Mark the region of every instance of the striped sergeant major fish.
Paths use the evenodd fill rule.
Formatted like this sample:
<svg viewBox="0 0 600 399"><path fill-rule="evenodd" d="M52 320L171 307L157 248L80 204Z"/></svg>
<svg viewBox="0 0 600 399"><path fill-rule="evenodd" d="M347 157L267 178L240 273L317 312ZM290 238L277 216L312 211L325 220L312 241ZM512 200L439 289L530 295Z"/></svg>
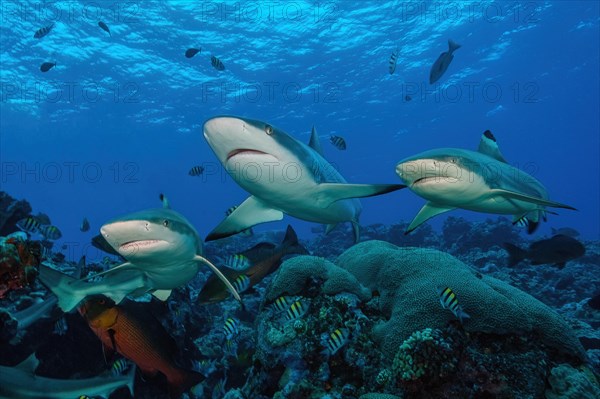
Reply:
<svg viewBox="0 0 600 399"><path fill-rule="evenodd" d="M440 286L439 293L441 306L445 309L449 309L459 320L462 325L463 321L470 318L470 315L463 311L462 307L458 304L458 300L456 295L451 288L447 287L441 288Z"/></svg>
<svg viewBox="0 0 600 399"><path fill-rule="evenodd" d="M330 135L330 141L334 146L340 150L346 150L346 148L347 148L345 139L343 137L339 136L332 135L331 137Z"/></svg>
<svg viewBox="0 0 600 399"><path fill-rule="evenodd" d="M241 254L232 255L227 257L225 261L225 266L231 269L238 271L243 271L247 269L251 266L250 261L245 255Z"/></svg>
<svg viewBox="0 0 600 399"><path fill-rule="evenodd" d="M250 284L250 279L247 275L243 274L242 274L236 278L232 283L233 287L234 287L238 294L243 292L247 290L249 288Z"/></svg>
<svg viewBox="0 0 600 399"><path fill-rule="evenodd" d="M41 225L35 218L31 217L21 219L16 223L16 227L25 232L33 235L34 234L40 233L40 229Z"/></svg>
<svg viewBox="0 0 600 399"><path fill-rule="evenodd" d="M344 328L338 328L330 334L329 338L326 342L326 348L320 353L330 356L334 355L341 348L347 343L350 334L348 329Z"/></svg>
<svg viewBox="0 0 600 399"><path fill-rule="evenodd" d="M226 340L230 340L236 336L239 332L239 331L238 327L239 323L236 319L229 317L231 318L227 318L224 324L223 330Z"/></svg>
<svg viewBox="0 0 600 399"><path fill-rule="evenodd" d="M221 71L225 70L225 67L221 60L214 56L212 56L211 59L211 64L216 70Z"/></svg>
<svg viewBox="0 0 600 399"><path fill-rule="evenodd" d="M53 29L54 25L54 23L51 23L51 24L45 27L43 27L37 30L34 34L34 38L39 39L40 39L45 36Z"/></svg>
<svg viewBox="0 0 600 399"><path fill-rule="evenodd" d="M392 53L390 57L389 64L389 71L390 75L394 74L394 73L396 69L397 60L399 52L399 50L396 46L396 48Z"/></svg>
<svg viewBox="0 0 600 399"><path fill-rule="evenodd" d="M286 316L286 320L288 321L295 320L300 318L306 314L309 306L305 304L305 302L301 300L296 300L289 308L287 311Z"/></svg>
<svg viewBox="0 0 600 399"><path fill-rule="evenodd" d="M198 166L194 166L189 170L188 174L191 176L199 176L203 174L204 170L205 170L203 166L196 165Z"/></svg>
<svg viewBox="0 0 600 399"><path fill-rule="evenodd" d="M126 370L128 369L129 365L126 359L124 358L120 358L114 362L111 368L111 372L113 376L116 376L123 375Z"/></svg>
<svg viewBox="0 0 600 399"><path fill-rule="evenodd" d="M281 296L277 298L276 299L272 305L273 309L278 312L282 312L290 308L291 304L293 303L294 299L288 296Z"/></svg>

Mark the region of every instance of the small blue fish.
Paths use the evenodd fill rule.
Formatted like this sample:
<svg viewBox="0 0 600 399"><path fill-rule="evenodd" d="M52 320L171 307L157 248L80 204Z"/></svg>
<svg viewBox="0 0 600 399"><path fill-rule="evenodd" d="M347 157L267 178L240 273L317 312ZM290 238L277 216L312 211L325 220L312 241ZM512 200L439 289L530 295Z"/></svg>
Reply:
<svg viewBox="0 0 600 399"><path fill-rule="evenodd" d="M308 306L304 304L302 300L296 300L290 307L287 312L286 317L288 321L297 319L305 315L308 310Z"/></svg>
<svg viewBox="0 0 600 399"><path fill-rule="evenodd" d="M330 334L329 338L326 343L326 349L322 353L329 356L333 355L342 347L348 342L349 334L349 330L345 328L339 328Z"/></svg>
<svg viewBox="0 0 600 399"><path fill-rule="evenodd" d="M247 257L241 254L232 255L227 257L225 261L225 265L229 268L239 271L243 271L247 269L251 266L250 261Z"/></svg>
<svg viewBox="0 0 600 399"><path fill-rule="evenodd" d="M238 321L236 319L232 318L228 318L225 322L223 329L223 331L225 335L226 340L230 340L234 337L239 333L238 325Z"/></svg>
<svg viewBox="0 0 600 399"><path fill-rule="evenodd" d="M89 231L90 227L90 225L88 219L85 217L84 217L80 226L80 230L81 232L85 232Z"/></svg>
<svg viewBox="0 0 600 399"><path fill-rule="evenodd" d="M439 288L439 293L441 306L445 309L451 310L454 315L458 318L461 324L465 320L471 317L461 309L463 308L458 304L458 300L456 295L450 287Z"/></svg>

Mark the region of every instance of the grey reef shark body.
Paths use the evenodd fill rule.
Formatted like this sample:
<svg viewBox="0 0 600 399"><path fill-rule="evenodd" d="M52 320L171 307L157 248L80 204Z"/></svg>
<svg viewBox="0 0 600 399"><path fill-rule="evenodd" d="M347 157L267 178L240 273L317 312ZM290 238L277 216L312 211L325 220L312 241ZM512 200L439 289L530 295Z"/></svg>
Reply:
<svg viewBox="0 0 600 399"><path fill-rule="evenodd" d="M109 375L83 379L56 379L34 375L39 362L33 354L15 367L0 366L0 399L8 398L29 399L73 399L85 395L92 397L109 397L112 392L121 387L127 387L133 397L133 387L136 367L132 366L128 374L116 376Z"/></svg>
<svg viewBox="0 0 600 399"><path fill-rule="evenodd" d="M571 206L549 200L548 194L544 186L532 176L508 164L502 155L493 134L488 130L483 134L477 151L454 148L442 148L430 150L404 159L397 164L396 172L414 193L428 201L414 218L406 231L407 234L432 217L457 208L485 213L514 215L513 223L526 224L530 234L536 230L541 219L546 219L547 207L562 208L576 210Z"/></svg>
<svg viewBox="0 0 600 399"><path fill-rule="evenodd" d="M307 221L326 224L328 232L339 223L352 222L356 241L359 235L358 221L362 208L358 198L378 195L401 189L405 185L393 184L348 184L336 169L323 158L319 137L313 127L309 145L305 145L279 129L265 122L230 116L210 118L204 125L204 136L217 157L229 174L250 196L218 225L207 237L206 241L222 238L238 233L257 224L281 220L285 214Z"/></svg>
<svg viewBox="0 0 600 399"><path fill-rule="evenodd" d="M89 282L84 279L79 280L44 265L40 265L40 279L58 298L58 304L63 311L69 311L76 307L86 296L101 294L109 297L116 303L120 303L127 295L140 296L149 292L161 300L166 300L173 289L185 285L198 273L200 263L207 264L224 283L237 300L241 302L239 295L224 275L210 262L202 256L202 243L195 228L180 214L166 207L137 212L113 220L101 226L101 233L104 239L125 259L124 263L111 268L104 272L87 277L104 277L99 281Z"/></svg>

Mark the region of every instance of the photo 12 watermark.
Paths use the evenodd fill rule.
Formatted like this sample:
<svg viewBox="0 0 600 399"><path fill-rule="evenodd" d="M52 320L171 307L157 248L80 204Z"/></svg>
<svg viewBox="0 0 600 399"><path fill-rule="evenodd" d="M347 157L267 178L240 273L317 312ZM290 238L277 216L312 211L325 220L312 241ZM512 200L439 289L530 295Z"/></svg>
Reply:
<svg viewBox="0 0 600 399"><path fill-rule="evenodd" d="M120 184L132 184L140 182L140 165L135 162L115 162L111 164L105 164L97 162L59 161L41 162L22 161L18 162L0 162L0 182L4 184L9 183L35 184L46 183L66 183L71 184L82 183L93 184L103 182L110 182Z"/></svg>

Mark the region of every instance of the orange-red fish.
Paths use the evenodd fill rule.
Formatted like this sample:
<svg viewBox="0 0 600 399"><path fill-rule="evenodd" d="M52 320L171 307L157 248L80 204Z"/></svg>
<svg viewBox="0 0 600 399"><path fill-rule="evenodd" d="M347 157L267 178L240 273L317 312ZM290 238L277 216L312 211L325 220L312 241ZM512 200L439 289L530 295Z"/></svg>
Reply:
<svg viewBox="0 0 600 399"><path fill-rule="evenodd" d="M165 375L170 387L171 397L177 397L183 392L204 380L204 376L199 373L182 369L175 364L173 357L175 346L173 340L164 329L159 321L149 315L147 311L139 308L140 304L124 303L117 305L107 297L101 296L92 296L85 300L78 309L79 313L86 319L90 327L101 340L106 351L115 351L134 362L146 375L154 375L159 371Z"/></svg>

